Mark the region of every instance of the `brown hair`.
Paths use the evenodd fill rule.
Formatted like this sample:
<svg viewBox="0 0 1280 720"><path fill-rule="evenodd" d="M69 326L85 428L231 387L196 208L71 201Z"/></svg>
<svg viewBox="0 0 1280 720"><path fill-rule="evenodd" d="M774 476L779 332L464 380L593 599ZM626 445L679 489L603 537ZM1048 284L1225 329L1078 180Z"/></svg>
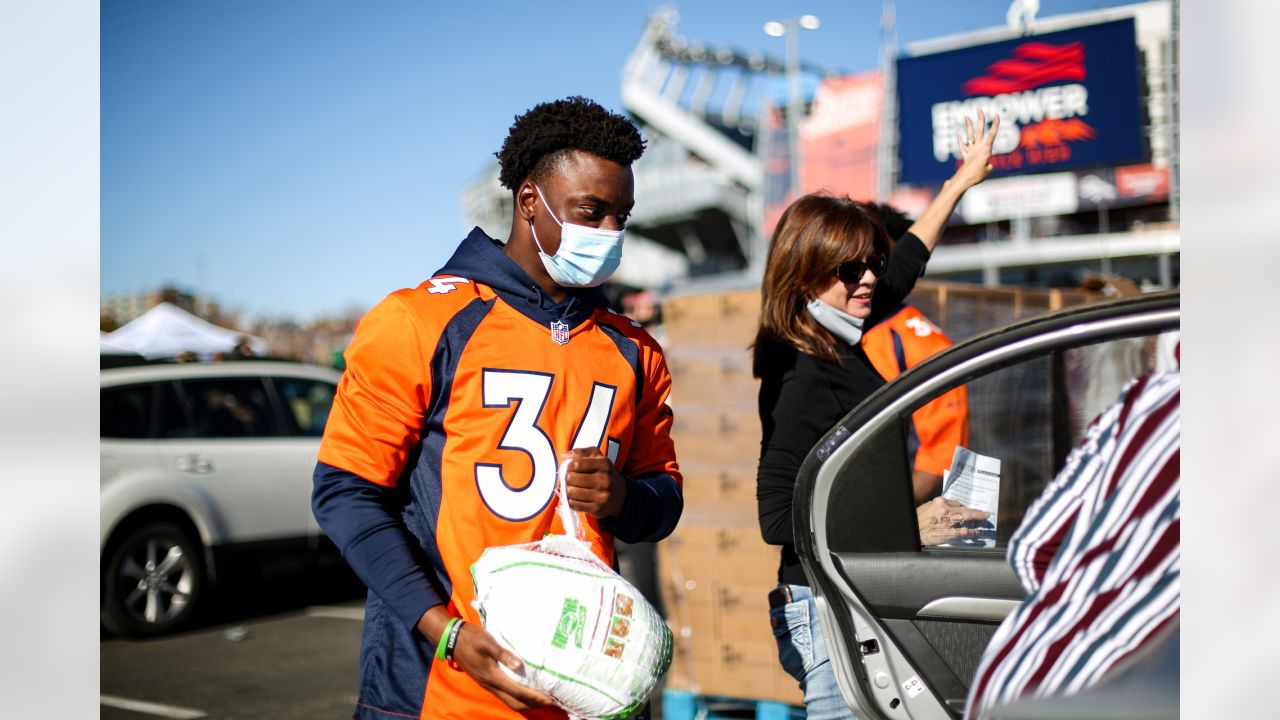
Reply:
<svg viewBox="0 0 1280 720"><path fill-rule="evenodd" d="M804 307L808 302L831 285L836 267L846 260L864 257L871 251L887 254L889 242L883 226L865 204L841 197L818 193L803 196L791 204L779 219L771 240L762 283L759 325L754 345L754 375L760 377L763 366L762 350L770 341L784 343L803 353L831 361L837 360L834 336L819 325Z"/></svg>

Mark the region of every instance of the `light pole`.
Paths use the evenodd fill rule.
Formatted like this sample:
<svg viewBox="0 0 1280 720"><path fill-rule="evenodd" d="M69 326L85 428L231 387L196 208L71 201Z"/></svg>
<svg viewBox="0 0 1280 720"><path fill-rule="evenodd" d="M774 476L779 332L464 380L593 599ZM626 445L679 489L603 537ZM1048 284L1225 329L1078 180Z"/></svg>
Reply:
<svg viewBox="0 0 1280 720"><path fill-rule="evenodd" d="M799 72L799 30L803 29L816 30L821 24L815 15L807 14L799 17L778 21L765 22L764 30L769 36L786 38L786 52L785 61L788 86L787 128L788 130L791 178L790 187L792 200L800 195L800 150L798 133L802 103Z"/></svg>

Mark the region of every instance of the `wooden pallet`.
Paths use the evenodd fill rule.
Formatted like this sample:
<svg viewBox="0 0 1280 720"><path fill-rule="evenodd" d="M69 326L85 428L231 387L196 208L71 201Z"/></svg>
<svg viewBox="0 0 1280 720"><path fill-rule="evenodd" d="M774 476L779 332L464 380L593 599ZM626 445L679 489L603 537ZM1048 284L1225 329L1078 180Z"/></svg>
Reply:
<svg viewBox="0 0 1280 720"><path fill-rule="evenodd" d="M804 707L773 701L704 695L681 690L665 689L662 694L662 720L711 720L733 718L754 718L758 720L793 720L805 717Z"/></svg>

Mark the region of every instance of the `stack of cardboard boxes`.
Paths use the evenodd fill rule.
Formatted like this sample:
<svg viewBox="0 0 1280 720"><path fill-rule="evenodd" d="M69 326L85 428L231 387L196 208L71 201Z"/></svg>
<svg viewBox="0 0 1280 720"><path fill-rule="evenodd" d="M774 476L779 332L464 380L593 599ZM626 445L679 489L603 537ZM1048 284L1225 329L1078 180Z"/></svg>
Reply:
<svg viewBox="0 0 1280 720"><path fill-rule="evenodd" d="M761 442L757 408L758 382L751 375L751 350L761 301L758 289L669 297L663 305L666 357L672 377L673 438L684 477L685 511L674 535L657 545L657 571L664 609L675 638L675 652L666 687L706 695L800 703L803 699L796 682L781 669L768 616L767 592L776 584L780 549L764 544L758 527L754 479ZM921 281L910 300L956 341L1015 320L1099 297L1082 291L991 288Z"/></svg>
<svg viewBox="0 0 1280 720"><path fill-rule="evenodd" d="M684 478L685 512L674 534L657 546L658 575L663 602L676 642L672 668L666 686L699 694L799 703L803 699L795 681L781 669L768 617L767 593L775 584L780 551L762 542L757 519L755 479L761 437L757 409L758 382L752 377L750 347L755 335L760 300L758 289L668 298L663 307L667 359L673 380L671 402L675 416L673 437Z"/></svg>

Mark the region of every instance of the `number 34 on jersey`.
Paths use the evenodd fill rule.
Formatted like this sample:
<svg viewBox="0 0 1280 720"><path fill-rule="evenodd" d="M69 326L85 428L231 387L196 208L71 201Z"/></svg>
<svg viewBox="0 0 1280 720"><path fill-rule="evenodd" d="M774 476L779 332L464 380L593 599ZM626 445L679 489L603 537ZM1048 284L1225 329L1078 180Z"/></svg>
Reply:
<svg viewBox="0 0 1280 720"><path fill-rule="evenodd" d="M483 373L483 407L496 410L516 407L496 449L521 451L529 457L532 467L532 477L507 478L502 464L475 462L475 477L478 490L485 504L495 515L514 522L527 520L541 513L554 498L556 493L559 455L551 439L538 424L555 378L552 374L524 371L485 369ZM576 429L570 448L602 447L618 389L596 381L592 387L588 405ZM621 443L609 437L606 454L615 463Z"/></svg>

